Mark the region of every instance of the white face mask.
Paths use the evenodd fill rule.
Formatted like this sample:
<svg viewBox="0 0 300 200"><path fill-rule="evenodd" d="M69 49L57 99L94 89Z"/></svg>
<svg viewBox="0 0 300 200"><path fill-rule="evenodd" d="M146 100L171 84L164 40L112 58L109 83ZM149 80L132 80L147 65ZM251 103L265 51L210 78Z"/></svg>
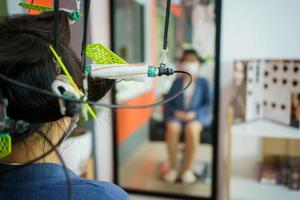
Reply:
<svg viewBox="0 0 300 200"><path fill-rule="evenodd" d="M184 70L193 75L197 75L199 71L200 66L198 62L183 62L183 66Z"/></svg>

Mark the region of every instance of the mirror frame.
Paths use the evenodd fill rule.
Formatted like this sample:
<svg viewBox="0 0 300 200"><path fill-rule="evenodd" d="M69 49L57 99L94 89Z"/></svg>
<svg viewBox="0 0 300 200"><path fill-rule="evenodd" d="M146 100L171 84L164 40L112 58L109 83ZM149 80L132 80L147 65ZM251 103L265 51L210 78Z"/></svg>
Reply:
<svg viewBox="0 0 300 200"><path fill-rule="evenodd" d="M215 61L214 84L214 91L213 98L214 96L213 115L212 125L213 143L212 141L213 149L212 176L211 189L211 197L205 197L191 196L161 192L154 192L137 189L133 189L125 188L121 186L126 192L133 194L143 195L155 197L163 197L179 199L194 200L214 200L218 199L218 184L219 186L218 178L219 156L219 122L220 124L219 115L221 98L220 97L220 62L221 28L221 22L222 0L215 0L215 20L216 28L215 51ZM118 155L117 132L117 123L116 112L112 111L112 116L113 143L112 147L113 153L113 181L116 185L120 183L119 178L119 172ZM115 46L114 39L115 41L114 28L114 0L109 0L110 14L110 24L111 48L113 52L115 50ZM112 104L116 104L116 89L114 85L111 91L111 98Z"/></svg>

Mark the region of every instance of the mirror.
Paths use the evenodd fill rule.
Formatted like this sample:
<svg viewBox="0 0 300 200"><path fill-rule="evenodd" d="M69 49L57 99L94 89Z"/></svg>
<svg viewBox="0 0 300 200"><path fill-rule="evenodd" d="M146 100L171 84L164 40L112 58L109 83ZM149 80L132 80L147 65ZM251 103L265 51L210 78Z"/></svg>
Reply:
<svg viewBox="0 0 300 200"><path fill-rule="evenodd" d="M218 99L217 91L218 79L215 75L217 67L216 63L216 18L219 14L215 10L218 1L210 0L174 0L171 4L171 11L169 28L168 65L174 69L187 71L193 75L192 85L182 95L168 103L154 108L144 109L117 109L114 113L114 164L115 168L114 175L116 183L130 192L181 198L213 199L216 191L216 179L217 153L216 149L217 139L217 114L217 105ZM142 63L157 66L159 65L163 40L166 0L111 0L112 50L129 63ZM183 88L187 84L189 77L182 75L175 75L167 77L149 78L143 83L128 81L122 81L115 84L113 95L113 103L125 105L144 105L167 99Z"/></svg>

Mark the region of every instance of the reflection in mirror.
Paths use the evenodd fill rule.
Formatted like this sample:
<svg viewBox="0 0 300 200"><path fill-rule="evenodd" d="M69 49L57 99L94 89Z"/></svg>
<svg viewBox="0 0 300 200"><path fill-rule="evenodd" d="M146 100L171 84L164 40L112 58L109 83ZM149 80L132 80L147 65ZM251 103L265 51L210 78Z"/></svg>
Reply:
<svg viewBox="0 0 300 200"><path fill-rule="evenodd" d="M212 114L214 89L215 49L215 1L209 0L181 0L172 2L169 31L168 65L175 69L189 72L193 78L192 84L183 94L168 103L155 108L142 110L134 109L120 109L115 112L116 126L115 142L117 150L116 163L116 182L129 191L150 192L165 195L176 195L187 198L192 197L210 198L212 194L213 170L213 149ZM112 17L114 34L114 51L129 62L153 64L157 66L160 61L161 47L163 35L166 1L160 0L153 1L114 0ZM116 103L126 105L136 105L147 104L162 100L172 96L187 84L189 77L179 75L171 77L165 77L154 79L149 79L143 83L124 81L117 83L115 95Z"/></svg>

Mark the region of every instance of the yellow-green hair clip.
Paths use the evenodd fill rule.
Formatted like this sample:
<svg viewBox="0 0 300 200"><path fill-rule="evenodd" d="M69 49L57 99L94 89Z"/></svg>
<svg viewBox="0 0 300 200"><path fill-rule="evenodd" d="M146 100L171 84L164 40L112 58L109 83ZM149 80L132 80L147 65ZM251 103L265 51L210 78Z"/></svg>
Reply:
<svg viewBox="0 0 300 200"><path fill-rule="evenodd" d="M91 44L88 44L85 49L85 52L86 56L93 60L95 62L99 64L127 64L127 62L113 52L109 49L103 45L99 43L95 43Z"/></svg>
<svg viewBox="0 0 300 200"><path fill-rule="evenodd" d="M3 158L7 156L11 153L12 147L11 136L7 133L0 133L0 158Z"/></svg>

